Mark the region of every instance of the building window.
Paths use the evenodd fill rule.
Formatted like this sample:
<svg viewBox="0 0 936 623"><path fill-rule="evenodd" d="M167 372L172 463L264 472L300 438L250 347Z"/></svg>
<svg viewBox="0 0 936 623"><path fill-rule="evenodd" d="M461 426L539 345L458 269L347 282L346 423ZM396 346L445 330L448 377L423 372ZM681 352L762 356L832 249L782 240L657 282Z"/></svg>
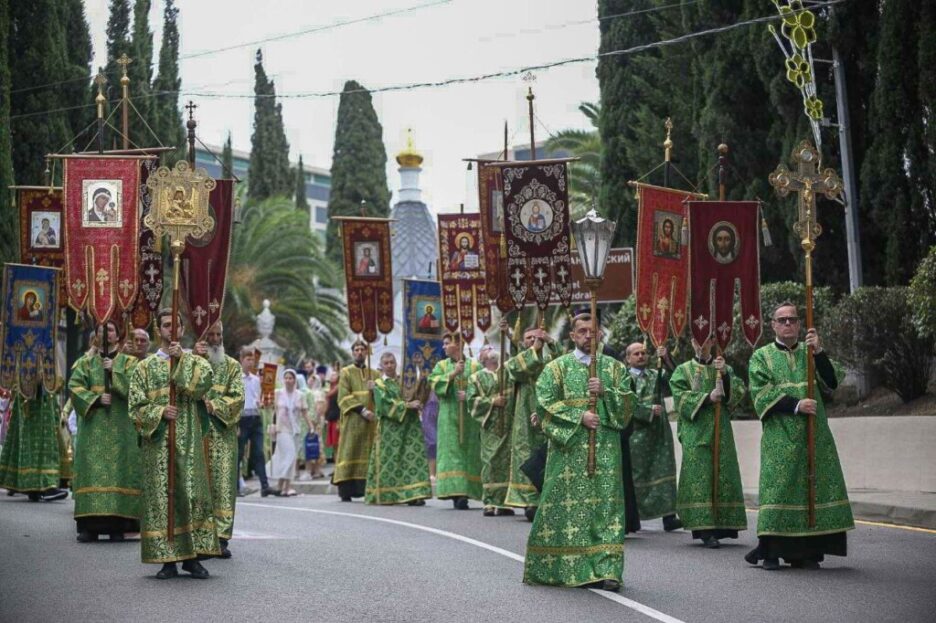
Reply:
<svg viewBox="0 0 936 623"><path fill-rule="evenodd" d="M326 224L328 221L328 212L327 207L319 206L315 206L315 219L317 223Z"/></svg>

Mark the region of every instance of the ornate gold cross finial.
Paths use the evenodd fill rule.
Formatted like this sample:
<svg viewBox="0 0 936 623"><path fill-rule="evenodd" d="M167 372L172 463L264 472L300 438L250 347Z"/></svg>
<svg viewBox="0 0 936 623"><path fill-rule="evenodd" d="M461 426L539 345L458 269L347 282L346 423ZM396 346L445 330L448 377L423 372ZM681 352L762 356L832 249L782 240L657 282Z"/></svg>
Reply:
<svg viewBox="0 0 936 623"><path fill-rule="evenodd" d="M673 123L671 117L667 117L664 123L664 126L666 130L666 137L663 143L665 151L665 161L668 162L671 160L671 154L673 146L673 142L671 138L671 132L673 128Z"/></svg>
<svg viewBox="0 0 936 623"><path fill-rule="evenodd" d="M104 86L107 82L107 79L104 73L103 68L99 68L99 71L97 75L94 80L95 83L98 87L98 92L99 96L103 97L103 92Z"/></svg>
<svg viewBox="0 0 936 623"><path fill-rule="evenodd" d="M124 52L119 59L115 60L117 64L121 65L122 73L122 77L127 77L127 65L131 63L132 59Z"/></svg>
<svg viewBox="0 0 936 623"><path fill-rule="evenodd" d="M188 111L189 116L189 120L194 119L194 112L196 108L197 110L198 105L194 103L191 99L184 108Z"/></svg>

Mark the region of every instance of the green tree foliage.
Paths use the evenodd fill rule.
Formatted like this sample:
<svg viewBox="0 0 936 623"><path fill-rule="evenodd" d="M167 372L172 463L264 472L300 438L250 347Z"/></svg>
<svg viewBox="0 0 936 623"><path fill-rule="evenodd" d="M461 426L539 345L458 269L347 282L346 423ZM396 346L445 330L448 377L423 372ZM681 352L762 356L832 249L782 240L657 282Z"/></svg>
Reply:
<svg viewBox="0 0 936 623"><path fill-rule="evenodd" d="M0 137L0 222L7 224L0 229L0 263L14 262L19 261L18 240L18 217L17 210L12 204L12 195L7 186L13 185L12 148L9 132L1 132ZM9 67L10 0L0 0L0 127L10 128L10 105L11 73Z"/></svg>
<svg viewBox="0 0 936 623"><path fill-rule="evenodd" d="M388 188L386 174L386 151L382 137L382 128L372 104L371 94L356 81L350 80L345 83L339 102L331 172L331 191L328 208L329 218L336 216L361 215L362 205L366 216L385 217L389 214L390 192ZM340 267L342 258L342 249L337 222L330 220L328 225L326 250L328 258Z"/></svg>
<svg viewBox="0 0 936 623"><path fill-rule="evenodd" d="M226 178L230 178L234 176L233 169L233 162L232 139L231 135L229 132L223 148L221 157L222 165L222 177Z"/></svg>
<svg viewBox="0 0 936 623"><path fill-rule="evenodd" d="M262 63L262 53L259 49L256 54L255 73L255 100L254 127L251 142L248 195L252 200L261 200L276 196L288 197L294 195L295 179L289 164L289 147L284 128L281 104L276 103L274 82L268 78Z"/></svg>
<svg viewBox="0 0 936 623"><path fill-rule="evenodd" d="M91 82L91 63L93 56L92 44L88 24L85 16L83 0L61 0L62 21L65 35L67 58L67 67L63 78L66 82L55 87L59 94L60 106L73 109L66 112L67 122L69 129L69 138L76 138L75 150L82 149L93 134L93 128L86 134L79 135L95 118L95 109L93 105L93 99L89 99L88 86Z"/></svg>
<svg viewBox="0 0 936 623"><path fill-rule="evenodd" d="M153 113L154 101L150 96L153 70L153 35L149 26L149 14L152 4L151 0L135 0L133 11L133 29L131 41L132 52L128 53L132 60L128 68L128 76L130 80L130 97L134 108L139 113L139 118L131 109L129 117L130 139L132 145L143 147L155 145L155 139L140 118L152 127L154 122Z"/></svg>
<svg viewBox="0 0 936 623"><path fill-rule="evenodd" d="M600 190L601 176L601 142L599 131L600 106L592 103L582 103L578 108L593 124L594 130L563 130L549 138L545 146L547 152L564 151L580 159L569 164L569 177L570 181L569 196L570 211L572 220L580 218L597 203Z"/></svg>
<svg viewBox="0 0 936 623"><path fill-rule="evenodd" d="M176 146L176 151L162 158L163 162L172 164L177 160L185 157L186 149L185 130L179 105L178 92L181 86L181 79L179 75L179 34L177 21L179 10L175 6L174 0L166 0L163 14L164 20L157 75L152 88L154 113L152 117L155 122L154 128L163 146Z"/></svg>
<svg viewBox="0 0 936 623"><path fill-rule="evenodd" d="M11 73L11 98L10 102L13 166L17 183L23 185L44 183L45 158L47 154L63 147L70 139L66 115L62 112L47 112L62 108L58 84L66 77L68 65L64 30L59 11L59 0L38 0L30 2L10 2L9 68Z"/></svg>
<svg viewBox="0 0 936 623"><path fill-rule="evenodd" d="M906 403L926 393L931 370L936 340L931 336L921 336L913 324L913 315L907 313L909 302L909 288L902 286L890 287L864 287L843 298L833 311L826 335L831 354L853 367L869 370L879 379L882 385L895 393Z"/></svg>
<svg viewBox="0 0 936 623"><path fill-rule="evenodd" d="M911 282L908 297L909 307L913 313L913 321L921 336L932 338L936 338L936 246L932 246L926 258L920 264Z"/></svg>
<svg viewBox="0 0 936 623"><path fill-rule="evenodd" d="M106 32L107 33L106 48L107 53L104 71L107 82L105 89L105 95L109 101L117 100L121 95L120 78L123 72L117 61L125 53L129 58L134 56L133 43L131 37L131 9L130 0L111 0ZM109 128L104 129L104 149L121 148L122 140L118 133ZM116 111L110 119L110 123L116 128L120 128L120 113ZM108 104L105 108L105 117L111 114L114 105ZM91 85L92 101L97 92L97 85Z"/></svg>
<svg viewBox="0 0 936 623"><path fill-rule="evenodd" d="M339 269L325 258L320 240L309 229L306 215L295 209L294 203L284 196L257 203L249 201L243 212L243 223L234 230L223 318L226 346L230 352L256 339L256 314L261 311L263 299L270 299L276 319L275 338L293 355L307 354L325 360L343 358L338 345L346 333L346 316L344 299L340 292L319 287L315 276L333 274Z"/></svg>
<svg viewBox="0 0 936 623"><path fill-rule="evenodd" d="M295 192L295 201L297 209L301 210L311 218L311 209L307 199L306 190L306 180L303 159L300 154L298 165L295 174L296 185Z"/></svg>

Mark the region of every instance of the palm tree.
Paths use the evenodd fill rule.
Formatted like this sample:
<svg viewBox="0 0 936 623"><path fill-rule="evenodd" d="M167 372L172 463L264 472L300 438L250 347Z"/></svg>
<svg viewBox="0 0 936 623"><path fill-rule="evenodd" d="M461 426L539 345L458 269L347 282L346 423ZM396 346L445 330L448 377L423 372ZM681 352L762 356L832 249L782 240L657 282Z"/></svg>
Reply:
<svg viewBox="0 0 936 623"><path fill-rule="evenodd" d="M283 197L275 197L245 207L241 224L234 229L223 318L226 344L231 351L257 338L255 326L256 315L262 308L262 299L270 299L276 318L275 338L294 356L309 355L328 362L342 357L339 344L345 335L346 315L345 302L340 292L319 286L318 279L331 280L340 270L325 258L321 240L310 231L307 213L297 210L293 201Z"/></svg>
<svg viewBox="0 0 936 623"><path fill-rule="evenodd" d="M581 218L597 201L601 182L600 165L602 147L598 127L598 119L600 115L599 105L585 102L580 105L579 109L591 122L593 130L563 130L552 136L546 143L546 153L562 151L580 159L569 165L570 188L569 195L570 212L573 219Z"/></svg>

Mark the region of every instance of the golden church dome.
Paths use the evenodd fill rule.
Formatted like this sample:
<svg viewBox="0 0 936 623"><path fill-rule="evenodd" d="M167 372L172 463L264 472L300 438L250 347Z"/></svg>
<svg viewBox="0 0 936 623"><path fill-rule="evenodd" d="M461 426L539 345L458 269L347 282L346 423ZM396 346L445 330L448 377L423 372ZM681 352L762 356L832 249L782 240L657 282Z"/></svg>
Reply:
<svg viewBox="0 0 936 623"><path fill-rule="evenodd" d="M412 133L412 129L407 129L407 142L404 150L397 154L396 160L400 167L407 168L419 168L424 158L415 150Z"/></svg>

